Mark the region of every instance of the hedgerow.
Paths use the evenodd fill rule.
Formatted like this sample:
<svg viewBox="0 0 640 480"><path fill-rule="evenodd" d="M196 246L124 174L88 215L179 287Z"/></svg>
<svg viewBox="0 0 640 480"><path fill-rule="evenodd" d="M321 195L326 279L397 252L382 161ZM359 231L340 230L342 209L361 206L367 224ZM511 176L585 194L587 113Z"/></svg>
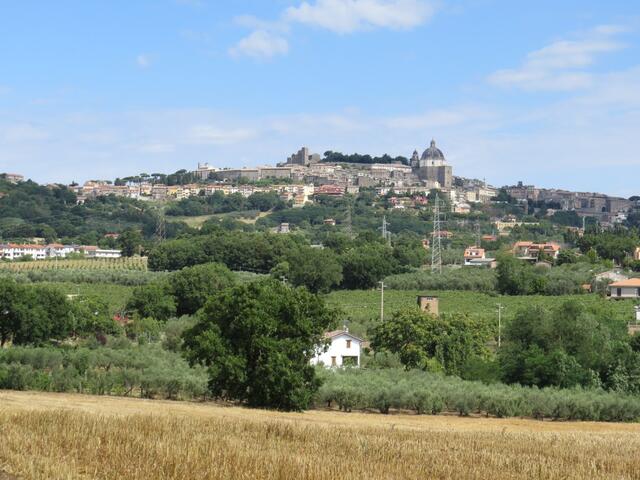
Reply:
<svg viewBox="0 0 640 480"><path fill-rule="evenodd" d="M413 410L418 414L438 414L442 412L454 412L461 416L482 415L502 418L511 417L532 417L538 419L627 422L640 420L640 397L608 392L602 390L546 388L542 389L500 384L489 385L421 371L408 371L396 369L371 370L367 369L345 369L320 372L324 382L315 398L316 406L335 406L344 411L375 409L382 413L388 413L392 410Z"/></svg>
<svg viewBox="0 0 640 480"><path fill-rule="evenodd" d="M14 347L0 351L0 389L49 391L109 395L137 396L145 398L190 399L205 398L207 390L207 378L204 369L199 367L192 368L178 353L165 350L158 345L134 345L120 339L120 344L98 348L78 347Z"/></svg>

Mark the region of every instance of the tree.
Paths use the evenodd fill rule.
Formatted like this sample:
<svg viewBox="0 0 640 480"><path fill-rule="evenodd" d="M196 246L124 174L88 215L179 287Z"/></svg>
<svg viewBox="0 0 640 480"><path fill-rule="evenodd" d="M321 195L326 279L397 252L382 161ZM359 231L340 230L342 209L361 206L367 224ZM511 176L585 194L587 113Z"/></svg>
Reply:
<svg viewBox="0 0 640 480"><path fill-rule="evenodd" d="M139 255L141 251L141 247L143 239L141 234L139 230L131 228L125 230L119 235L118 240L122 249L122 255L126 257L131 257L135 255Z"/></svg>
<svg viewBox="0 0 640 480"><path fill-rule="evenodd" d="M200 364L207 367L209 378L209 390L215 397L245 402L250 406L272 408L280 410L302 410L307 408L320 383L310 362L316 348L323 343L322 334L333 324L333 315L321 299L302 288L294 289L272 279L238 286L223 291L211 297L198 317L198 323L186 332L184 346L187 358L191 364Z"/></svg>
<svg viewBox="0 0 640 480"><path fill-rule="evenodd" d="M542 286L536 283L535 273L530 265L516 258L509 254L505 253L498 256L497 279L497 288L500 293L507 295L525 295L531 293L535 293L540 290Z"/></svg>
<svg viewBox="0 0 640 480"><path fill-rule="evenodd" d="M73 319L74 319L73 329L74 333L79 335L88 334L116 334L121 331L120 326L113 319L110 314L109 306L105 301L98 297L94 296L84 296L77 298L71 302Z"/></svg>
<svg viewBox="0 0 640 480"><path fill-rule="evenodd" d="M187 267L171 275L170 283L172 292L176 303L176 312L179 316L193 314L203 307L206 301L209 296L235 284L235 276L227 267L221 264L211 263L191 267Z"/></svg>
<svg viewBox="0 0 640 480"><path fill-rule="evenodd" d="M344 279L342 285L348 289L366 289L375 287L378 282L395 271L396 264L392 254L392 249L380 243L371 243L353 248L347 251L341 258Z"/></svg>
<svg viewBox="0 0 640 480"><path fill-rule="evenodd" d="M488 326L481 321L459 314L435 316L416 309L406 309L395 313L391 319L379 325L374 329L372 347L376 351L387 351L398 355L402 364L408 369L417 368L429 370L443 368L446 373L459 375L463 367L471 358L486 355L486 343L491 336Z"/></svg>
<svg viewBox="0 0 640 480"><path fill-rule="evenodd" d="M26 293L24 287L19 285L12 280L2 279L0 282L0 348L12 339L14 335L19 329L21 321L23 308L21 304Z"/></svg>
<svg viewBox="0 0 640 480"><path fill-rule="evenodd" d="M304 286L314 293L326 293L330 291L332 287L339 285L343 278L342 269L337 256L334 252L328 249L321 249L304 246L299 248L294 249L285 255L288 273L285 273L286 278L295 286Z"/></svg>
<svg viewBox="0 0 640 480"><path fill-rule="evenodd" d="M168 284L164 282L155 282L137 287L133 290L132 295L126 305L126 309L141 318L149 317L161 321L165 321L176 315L176 307L175 300L171 294L170 288Z"/></svg>
<svg viewBox="0 0 640 480"><path fill-rule="evenodd" d="M51 340L61 340L68 336L73 326L73 319L71 306L65 296L55 288L38 286L21 286L10 280L1 280L0 285L0 344L4 345L8 340L17 345L24 344L41 344Z"/></svg>
<svg viewBox="0 0 640 480"><path fill-rule="evenodd" d="M520 383L526 385L571 387L578 385L591 387L606 383L617 362L614 352L621 341L633 353L624 332L624 325L612 323L608 325L602 321L597 320L594 314L576 301L568 301L549 311L539 307L520 311L507 327L504 334L505 344L499 352L499 362L501 367L503 380L510 383ZM635 361L629 363L638 363L637 355Z"/></svg>

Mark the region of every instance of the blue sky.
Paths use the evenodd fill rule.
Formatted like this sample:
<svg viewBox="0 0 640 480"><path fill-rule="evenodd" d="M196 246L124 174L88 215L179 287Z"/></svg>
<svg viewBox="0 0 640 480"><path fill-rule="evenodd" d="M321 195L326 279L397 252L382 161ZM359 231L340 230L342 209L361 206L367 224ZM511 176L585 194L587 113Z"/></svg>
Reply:
<svg viewBox="0 0 640 480"><path fill-rule="evenodd" d="M409 156L414 148L424 149L433 136L454 167L454 174L485 179L498 186L516 181L629 196L640 192L634 177L640 163L636 138L640 132L640 4L627 0L578 0L522 2L490 0L214 0L0 1L0 171L20 172L40 182L65 182L194 168L200 161L219 166L247 166L277 163L304 144L321 154L324 150Z"/></svg>

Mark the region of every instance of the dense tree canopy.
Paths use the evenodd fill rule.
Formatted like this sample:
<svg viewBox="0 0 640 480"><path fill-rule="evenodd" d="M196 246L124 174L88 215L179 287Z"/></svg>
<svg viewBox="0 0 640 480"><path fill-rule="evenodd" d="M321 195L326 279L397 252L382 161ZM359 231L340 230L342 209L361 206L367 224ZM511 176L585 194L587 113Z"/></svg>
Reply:
<svg viewBox="0 0 640 480"><path fill-rule="evenodd" d="M393 317L375 328L373 334L372 348L377 351L386 351L397 354L405 368L418 368L430 370L442 370L449 374L460 374L462 368L468 360L474 356L482 356L487 353L486 344L491 337L491 332L487 325L480 320L459 314L451 314L436 316L414 309L408 309L394 313Z"/></svg>
<svg viewBox="0 0 640 480"><path fill-rule="evenodd" d="M235 277L233 273L223 265L214 263L194 266L185 268L171 275L169 280L171 292L175 299L177 315L188 315L196 313L199 309L203 307L209 296L235 284Z"/></svg>
<svg viewBox="0 0 640 480"><path fill-rule="evenodd" d="M74 327L74 318L71 304L61 292L51 287L21 285L6 279L0 279L0 346L10 341L14 344L40 344L53 340L60 340L68 337Z"/></svg>
<svg viewBox="0 0 640 480"><path fill-rule="evenodd" d="M164 281L159 281L136 287L127 303L126 308L131 313L140 318L151 318L161 321L165 321L176 315L176 303L175 299L171 293L171 288L168 282Z"/></svg>
<svg viewBox="0 0 640 480"><path fill-rule="evenodd" d="M640 393L640 354L634 349L637 341L630 341L624 323L616 323L600 317L598 312L589 311L576 301L569 301L551 310L535 308L519 312L505 330L505 344L498 354L504 381L526 385L570 387L578 385L588 387L599 387Z"/></svg>
<svg viewBox="0 0 640 480"><path fill-rule="evenodd" d="M343 283L344 287L350 289L366 289L375 287L378 282L395 271L397 264L393 256L393 250L389 247L380 243L371 243L356 247L347 251L342 255L341 260L344 278Z"/></svg>
<svg viewBox="0 0 640 480"><path fill-rule="evenodd" d="M213 396L245 402L252 406L273 408L283 410L301 410L307 408L319 384L310 360L317 346L322 343L322 333L330 327L335 319L320 299L302 288L295 289L275 280L267 280L225 290L213 296L200 313L198 323L185 333L186 356L192 364L200 364L207 367L209 376L209 388Z"/></svg>

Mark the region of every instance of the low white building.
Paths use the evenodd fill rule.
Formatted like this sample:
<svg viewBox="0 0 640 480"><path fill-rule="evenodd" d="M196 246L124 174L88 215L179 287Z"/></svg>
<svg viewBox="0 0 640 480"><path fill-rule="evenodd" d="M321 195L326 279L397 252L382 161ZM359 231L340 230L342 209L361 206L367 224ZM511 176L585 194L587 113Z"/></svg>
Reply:
<svg viewBox="0 0 640 480"><path fill-rule="evenodd" d="M47 257L52 258L64 258L68 255L74 253L76 249L75 246L71 245L54 244L50 244L45 247L47 255Z"/></svg>
<svg viewBox="0 0 640 480"><path fill-rule="evenodd" d="M608 295L612 298L617 299L640 298L640 278L631 278L629 279L620 281L612 283L608 285Z"/></svg>
<svg viewBox="0 0 640 480"><path fill-rule="evenodd" d="M22 257L30 256L34 260L39 260L47 258L47 251L45 247L41 245L8 244L0 245L1 257L10 260L16 260Z"/></svg>
<svg viewBox="0 0 640 480"><path fill-rule="evenodd" d="M363 340L349 333L347 328L342 330L337 330L325 333L324 336L329 342L328 347L318 347L316 354L311 360L311 364L316 365L323 365L327 367L360 366L360 357Z"/></svg>

